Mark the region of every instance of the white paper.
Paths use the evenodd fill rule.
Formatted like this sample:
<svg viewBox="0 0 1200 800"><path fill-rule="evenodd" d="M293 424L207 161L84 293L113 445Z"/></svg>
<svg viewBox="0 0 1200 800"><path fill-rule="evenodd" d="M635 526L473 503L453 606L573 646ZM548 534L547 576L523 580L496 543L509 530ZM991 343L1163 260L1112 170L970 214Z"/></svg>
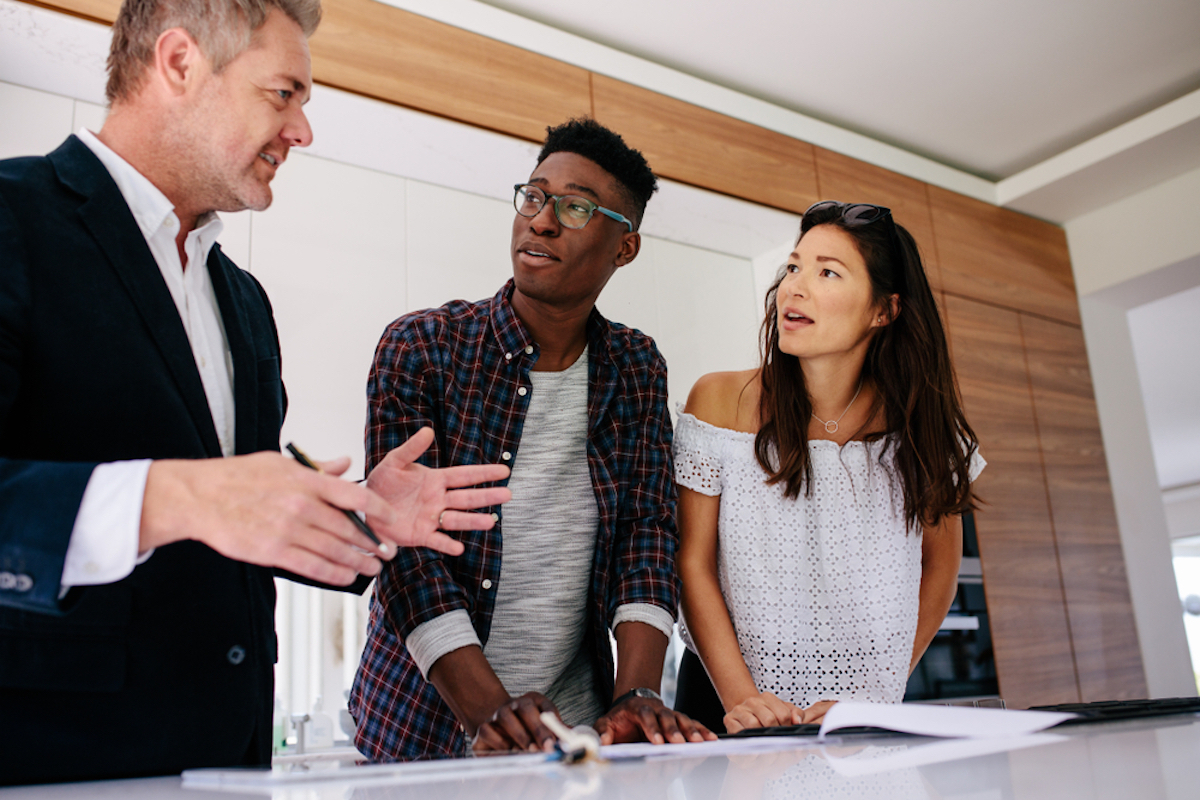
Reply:
<svg viewBox="0 0 1200 800"><path fill-rule="evenodd" d="M990 738L962 738L910 745L899 748L889 744L887 752L875 757L866 752L846 757L824 754L832 769L844 776L851 777L916 767L1066 741L1067 737L1058 734L1036 733L1012 737Z"/></svg>
<svg viewBox="0 0 1200 800"><path fill-rule="evenodd" d="M955 738L985 738L1018 736L1043 730L1077 715L1058 712L1028 711L919 704L879 704L848 701L837 702L826 714L819 733L820 737L840 728L862 726L884 728L888 730L927 736Z"/></svg>
<svg viewBox="0 0 1200 800"><path fill-rule="evenodd" d="M643 742L602 746L600 753L601 758L614 761L638 758L651 759L673 757L702 757L798 749L818 746L815 737L755 736L751 737L721 739L712 741L657 745Z"/></svg>

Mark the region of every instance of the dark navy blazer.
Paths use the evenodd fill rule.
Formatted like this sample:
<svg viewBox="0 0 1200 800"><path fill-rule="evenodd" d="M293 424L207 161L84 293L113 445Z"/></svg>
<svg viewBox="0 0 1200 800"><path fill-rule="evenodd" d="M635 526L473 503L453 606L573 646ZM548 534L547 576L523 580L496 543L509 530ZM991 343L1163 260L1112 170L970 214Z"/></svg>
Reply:
<svg viewBox="0 0 1200 800"><path fill-rule="evenodd" d="M177 773L188 767L265 763L269 760L275 650L272 571L229 560L197 542L166 545L120 583L74 590L58 597L66 546L84 488L96 463L133 458L204 458L222 454L187 336L166 284L126 203L104 166L74 135L48 156L0 161L0 784ZM261 286L214 247L207 262L233 359L237 453L277 449L287 399L281 382L278 340L269 303Z"/></svg>

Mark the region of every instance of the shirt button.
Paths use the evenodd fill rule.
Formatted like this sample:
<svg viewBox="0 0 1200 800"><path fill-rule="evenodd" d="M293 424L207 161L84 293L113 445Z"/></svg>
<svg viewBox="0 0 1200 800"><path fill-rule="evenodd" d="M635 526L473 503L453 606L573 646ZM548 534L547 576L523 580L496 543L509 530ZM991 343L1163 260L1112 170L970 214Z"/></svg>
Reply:
<svg viewBox="0 0 1200 800"><path fill-rule="evenodd" d="M507 361L511 361L514 355L510 352L505 354L505 360Z"/></svg>
<svg viewBox="0 0 1200 800"><path fill-rule="evenodd" d="M524 396L528 393L526 387L521 387L519 388L518 388L517 392L519 396Z"/></svg>
<svg viewBox="0 0 1200 800"><path fill-rule="evenodd" d="M499 513L493 512L492 511L491 516L491 517L494 523L498 523L500 519Z"/></svg>
<svg viewBox="0 0 1200 800"><path fill-rule="evenodd" d="M488 590L493 586L491 579L484 579L481 584L483 589Z"/></svg>
<svg viewBox="0 0 1200 800"><path fill-rule="evenodd" d="M528 345L524 348L524 352L527 354L531 354L535 351L532 345Z"/></svg>
<svg viewBox="0 0 1200 800"><path fill-rule="evenodd" d="M510 461L512 457L511 453L507 451L503 451L501 455L502 461Z"/></svg>
<svg viewBox="0 0 1200 800"><path fill-rule="evenodd" d="M244 648L238 645L235 645L230 648L227 654L227 660L234 665L239 665L244 661L246 654Z"/></svg>
<svg viewBox="0 0 1200 800"><path fill-rule="evenodd" d="M98 564L93 561L87 561L84 566L84 571L90 575L94 575L99 572L100 568Z"/></svg>
<svg viewBox="0 0 1200 800"><path fill-rule="evenodd" d="M15 576L15 591L19 593L23 593L27 592L33 588L33 579L27 574L22 573Z"/></svg>

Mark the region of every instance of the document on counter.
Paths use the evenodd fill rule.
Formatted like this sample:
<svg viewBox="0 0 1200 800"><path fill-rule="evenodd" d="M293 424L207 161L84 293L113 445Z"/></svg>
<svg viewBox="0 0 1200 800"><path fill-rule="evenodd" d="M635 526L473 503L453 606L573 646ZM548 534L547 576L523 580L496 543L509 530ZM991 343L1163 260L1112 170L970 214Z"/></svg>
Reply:
<svg viewBox="0 0 1200 800"><path fill-rule="evenodd" d="M885 747L866 747L862 751L846 756L823 753L831 768L840 775L854 777L922 766L1051 744L1066 741L1068 737L1056 734L1035 733L1011 737L942 739L933 741L922 739L911 745L892 745Z"/></svg>
<svg viewBox="0 0 1200 800"><path fill-rule="evenodd" d="M1019 736L1044 730L1077 715L1071 713L946 706L914 703L886 704L841 701L832 706L825 716L820 728L819 738L840 728L864 726L882 728L892 731L942 738L990 738Z"/></svg>

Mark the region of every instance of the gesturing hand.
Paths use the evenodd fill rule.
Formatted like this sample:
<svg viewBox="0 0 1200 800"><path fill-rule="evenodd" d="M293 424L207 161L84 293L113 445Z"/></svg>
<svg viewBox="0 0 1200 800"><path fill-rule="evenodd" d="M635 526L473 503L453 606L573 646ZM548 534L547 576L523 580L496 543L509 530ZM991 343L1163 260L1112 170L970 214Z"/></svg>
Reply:
<svg viewBox="0 0 1200 800"><path fill-rule="evenodd" d="M139 548L141 552L184 539L200 541L225 556L257 565L282 568L315 581L338 585L350 584L358 574L376 575L382 566L374 554L387 557L347 519L341 509L362 510L384 530L396 524L396 511L379 496L364 486L335 477L348 467L348 459L321 464L329 475L311 470L278 453L266 452L228 458L154 461L149 470L143 499Z"/></svg>
<svg viewBox="0 0 1200 800"><path fill-rule="evenodd" d="M472 513L468 510L502 504L511 498L511 492L503 487L474 489L460 488L504 479L509 473L508 467L501 465L471 465L433 469L415 462L428 449L434 438L432 428L423 428L391 452L369 473L367 486L386 500L394 512L394 520L377 522L368 512L368 521L379 535L399 545L429 547L451 555L463 553L463 545L440 531L463 530L489 530L495 525L490 513Z"/></svg>
<svg viewBox="0 0 1200 800"><path fill-rule="evenodd" d="M551 751L557 738L540 719L540 714L546 710L557 715L557 710L552 702L538 692L529 692L505 703L494 712L490 720L479 726L472 744L473 751L477 753L496 752L506 752L516 750L539 751Z"/></svg>
<svg viewBox="0 0 1200 800"><path fill-rule="evenodd" d="M646 740L654 744L696 742L718 738L702 724L681 713L668 708L659 700L634 696L618 704L596 722L594 728L600 735L602 745Z"/></svg>

